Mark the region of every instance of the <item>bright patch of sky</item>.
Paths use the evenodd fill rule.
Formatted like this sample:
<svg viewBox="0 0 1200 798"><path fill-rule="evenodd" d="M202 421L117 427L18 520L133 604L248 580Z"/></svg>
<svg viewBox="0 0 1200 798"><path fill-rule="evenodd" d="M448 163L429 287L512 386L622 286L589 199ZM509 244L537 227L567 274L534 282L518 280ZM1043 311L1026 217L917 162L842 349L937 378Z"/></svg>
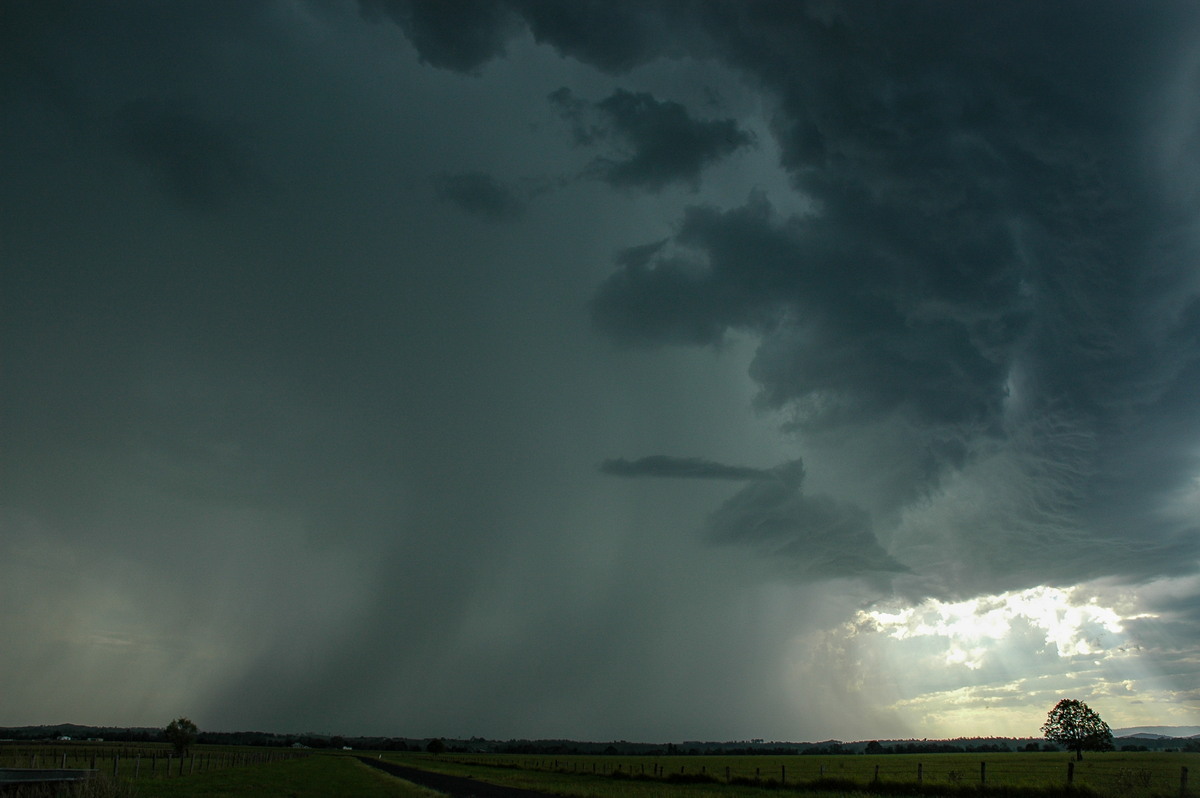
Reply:
<svg viewBox="0 0 1200 798"><path fill-rule="evenodd" d="M1081 604L1071 590L1042 586L1024 590L951 603L930 599L917 606L890 612L878 610L860 611L856 620L874 624L877 630L898 640L920 637L940 637L947 641L946 662L974 669L981 667L983 658L991 648L1010 636L1016 623L1023 622L1045 632L1045 644L1052 644L1060 657L1104 655L1124 629L1122 618L1114 608L1100 605L1096 596Z"/></svg>
<svg viewBox="0 0 1200 798"><path fill-rule="evenodd" d="M1190 590L1185 580L1163 579L1134 590L1097 582L1065 588L1041 586L954 602L929 599L913 606L879 605L860 611L841 631L855 642L854 662L890 676L872 690L879 702L907 724L909 734L922 737L954 736L965 733L1036 737L1045 712L1061 697L1076 697L1090 702L1113 727L1164 722L1166 716L1185 723L1189 718L1187 688L1159 665L1163 647L1161 637L1172 621L1167 613L1145 611L1145 606L1162 606L1163 598Z"/></svg>

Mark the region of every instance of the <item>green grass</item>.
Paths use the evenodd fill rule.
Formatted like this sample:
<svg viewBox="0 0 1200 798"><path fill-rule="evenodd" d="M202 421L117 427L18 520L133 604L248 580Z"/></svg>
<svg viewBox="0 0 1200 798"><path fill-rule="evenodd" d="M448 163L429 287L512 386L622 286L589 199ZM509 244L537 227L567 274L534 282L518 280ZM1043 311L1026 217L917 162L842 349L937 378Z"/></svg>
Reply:
<svg viewBox="0 0 1200 798"><path fill-rule="evenodd" d="M182 777L129 780L136 798L279 798L326 798L330 796L352 796L356 798L430 798L439 794L388 775L347 756L314 754L300 759L234 767L213 772L188 775Z"/></svg>
<svg viewBox="0 0 1200 798"><path fill-rule="evenodd" d="M406 765L575 798L765 798L792 795L819 798L876 798L883 795L938 796L979 796L980 762L986 763L988 793L993 798L1048 798L1062 794L1071 755L1041 753L813 756L553 756L384 753L383 758ZM80 746L3 745L0 752L0 766L28 767L33 756L41 767L59 767L65 750L68 767L86 767L93 752L102 775L81 798L242 798L315 798L319 796L426 798L437 794L370 768L341 752L296 752L280 749L199 747L196 767L188 759L181 777L176 759L168 777L162 760L152 773L147 758L152 748L106 745L94 751ZM1178 798L1181 767L1188 767L1192 775L1189 796L1200 798L1200 754L1114 752L1089 755L1074 767L1074 784L1104 798ZM122 751L119 779L112 779L112 755ZM132 755L142 755L136 780ZM812 783L823 776L829 781L814 791ZM794 790L800 781L809 785L803 793ZM916 781L918 763L923 776L919 790ZM787 790L778 790L785 775Z"/></svg>
<svg viewBox="0 0 1200 798"><path fill-rule="evenodd" d="M916 787L919 763L925 794L978 793L981 762L986 764L986 784L994 795L1009 787L1011 792L1043 790L1061 792L1067 781L1069 754L1011 753L854 756L663 756L653 757L474 755L388 755L396 762L447 772L469 774L489 781L583 798L606 798L610 796L754 796L779 793L754 786L756 782L776 789L785 776L787 785L827 779L844 786L838 796L856 788L866 796ZM1200 754L1139 752L1088 754L1082 762L1074 763L1074 785L1111 798L1150 798L1179 796L1180 769L1187 766L1192 775L1189 793L1200 798ZM667 783L667 779L709 779L718 783L685 785ZM877 773L883 789L871 787Z"/></svg>

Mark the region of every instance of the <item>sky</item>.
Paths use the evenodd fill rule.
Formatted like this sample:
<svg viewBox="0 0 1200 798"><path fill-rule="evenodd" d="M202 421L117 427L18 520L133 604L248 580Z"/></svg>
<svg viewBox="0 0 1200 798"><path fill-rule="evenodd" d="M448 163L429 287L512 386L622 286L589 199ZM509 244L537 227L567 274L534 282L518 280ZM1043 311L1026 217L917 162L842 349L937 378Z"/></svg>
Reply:
<svg viewBox="0 0 1200 798"><path fill-rule="evenodd" d="M1200 725L1200 7L1191 1L956 3L699 0L178 0L7 0L0 12L0 648L0 724L162 725L183 714L205 729L376 735L663 741L1033 736L1060 697L1083 699L1112 726Z"/></svg>

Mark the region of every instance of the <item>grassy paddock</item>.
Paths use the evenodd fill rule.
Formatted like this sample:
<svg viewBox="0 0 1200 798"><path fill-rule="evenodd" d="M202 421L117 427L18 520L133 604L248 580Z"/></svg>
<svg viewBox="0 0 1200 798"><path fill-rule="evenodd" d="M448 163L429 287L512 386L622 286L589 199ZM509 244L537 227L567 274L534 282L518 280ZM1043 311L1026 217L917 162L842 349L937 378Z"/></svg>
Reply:
<svg viewBox="0 0 1200 798"><path fill-rule="evenodd" d="M71 742L46 743L26 742L0 742L0 768L49 768L94 769L104 774L121 778L154 776L165 778L298 757L294 750L227 746L192 746L188 756L180 760L168 744L110 742Z"/></svg>
<svg viewBox="0 0 1200 798"><path fill-rule="evenodd" d="M1061 792L1067 783L1070 754L1030 753L968 754L809 756L568 756L482 755L387 755L397 762L449 772L460 772L531 789L547 789L575 796L648 795L674 781L673 788L688 780L726 797L748 790L759 795L764 787L811 785L822 780L843 790L859 788L866 794L900 793L916 787L919 765L923 793L944 795L977 790L982 780L995 793L1046 790ZM1200 797L1200 754L1146 752L1088 754L1083 761L1074 763L1073 785L1113 798L1179 797L1181 767L1189 768L1189 795ZM684 792L658 793L690 796L702 794L691 789Z"/></svg>
<svg viewBox="0 0 1200 798"><path fill-rule="evenodd" d="M383 773L339 753L297 752L287 749L222 746L193 746L194 759L190 756L181 761L173 757L168 761L169 746L119 743L24 743L0 743L0 767L90 769L94 759L98 776L74 785L27 786L3 793L21 798L247 798L324 798L328 796L349 796L367 798L430 798L439 795ZM117 773L114 778L114 757Z"/></svg>
<svg viewBox="0 0 1200 798"><path fill-rule="evenodd" d="M300 759L262 763L172 779L138 779L130 782L137 798L324 798L331 796L346 796L354 798L434 798L439 794L426 790L367 766L350 757L328 754L313 754Z"/></svg>

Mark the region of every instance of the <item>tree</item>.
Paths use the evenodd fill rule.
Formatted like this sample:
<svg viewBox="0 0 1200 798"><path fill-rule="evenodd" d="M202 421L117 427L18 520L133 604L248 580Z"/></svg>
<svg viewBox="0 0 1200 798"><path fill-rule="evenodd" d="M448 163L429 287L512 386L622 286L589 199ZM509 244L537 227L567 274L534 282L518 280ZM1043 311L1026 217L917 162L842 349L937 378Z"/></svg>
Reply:
<svg viewBox="0 0 1200 798"><path fill-rule="evenodd" d="M442 754L446 749L446 744L439 738L435 738L430 740L426 747L427 752L434 754Z"/></svg>
<svg viewBox="0 0 1200 798"><path fill-rule="evenodd" d="M164 730L165 739L172 744L178 756L182 757L187 755L190 745L195 742L198 732L196 724L186 717L180 717L170 722Z"/></svg>
<svg viewBox="0 0 1200 798"><path fill-rule="evenodd" d="M1109 726L1084 702L1072 699L1061 699L1049 713L1046 721L1040 729L1047 739L1062 745L1076 753L1076 760L1083 760L1082 751L1104 751L1113 749L1113 737Z"/></svg>

